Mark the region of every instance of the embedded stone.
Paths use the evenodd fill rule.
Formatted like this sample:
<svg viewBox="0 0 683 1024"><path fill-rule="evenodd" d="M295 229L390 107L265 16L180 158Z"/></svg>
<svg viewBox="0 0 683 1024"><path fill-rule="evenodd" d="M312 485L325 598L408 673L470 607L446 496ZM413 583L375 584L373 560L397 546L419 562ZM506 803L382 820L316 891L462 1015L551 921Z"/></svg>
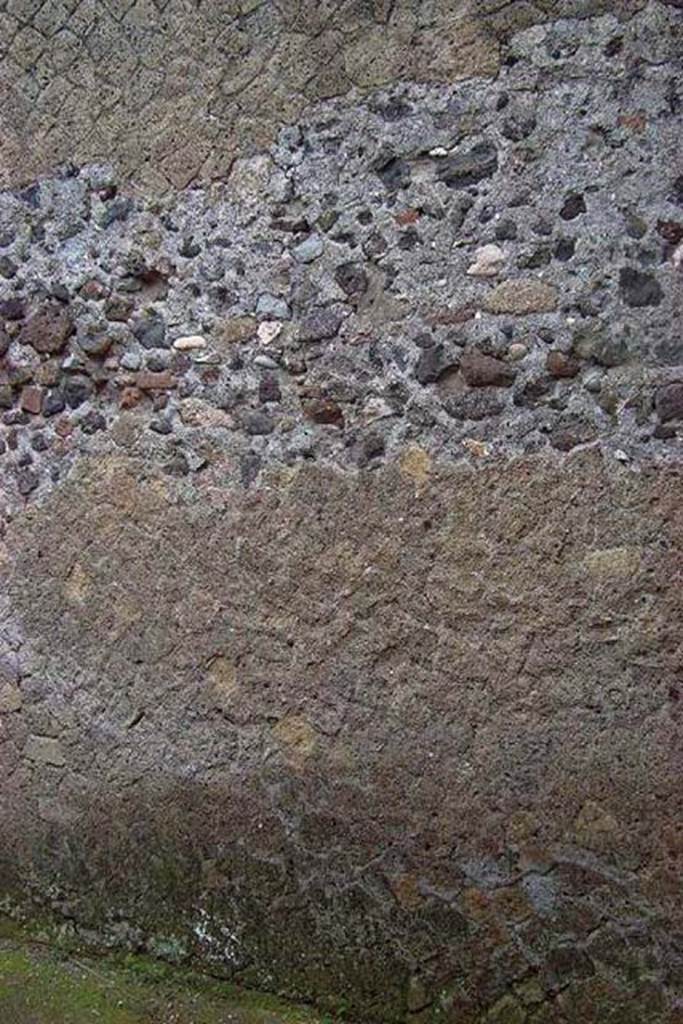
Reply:
<svg viewBox="0 0 683 1024"><path fill-rule="evenodd" d="M272 403L281 401L281 391L278 379L276 375L271 373L265 373L259 381L259 400L263 403Z"/></svg>
<svg viewBox="0 0 683 1024"><path fill-rule="evenodd" d="M34 491L39 486L39 478L37 473L29 467L25 467L20 469L17 474L17 488L20 494L25 497Z"/></svg>
<svg viewBox="0 0 683 1024"><path fill-rule="evenodd" d="M30 346L37 352L43 354L52 354L60 352L64 349L74 330L74 325L68 310L58 303L54 302L48 302L31 314L24 324L17 339L21 344Z"/></svg>
<svg viewBox="0 0 683 1024"><path fill-rule="evenodd" d="M318 235L313 234L298 245L294 247L292 251L296 260L302 263L308 263L312 262L321 256L324 250L324 244L322 238Z"/></svg>
<svg viewBox="0 0 683 1024"><path fill-rule="evenodd" d="M257 315L271 319L285 320L290 318L291 314L289 306L286 300L282 298L268 293L260 295L257 302L256 311ZM245 320L249 318L238 318L241 320Z"/></svg>
<svg viewBox="0 0 683 1024"><path fill-rule="evenodd" d="M508 359L514 362L518 362L525 358L528 353L528 347L523 343L519 343L515 342L510 345L507 352Z"/></svg>
<svg viewBox="0 0 683 1024"><path fill-rule="evenodd" d="M264 321L259 324L257 331L257 335L260 342L265 345L271 344L282 332L282 323L277 321Z"/></svg>
<svg viewBox="0 0 683 1024"><path fill-rule="evenodd" d="M476 250L475 257L475 261L467 268L467 274L471 276L491 277L496 276L500 273L503 268L505 261L505 256L502 250L497 246L492 244L488 244Z"/></svg>
<svg viewBox="0 0 683 1024"><path fill-rule="evenodd" d="M135 376L135 383L136 387L144 391L149 390L168 390L177 387L177 378L169 371L161 371L141 370Z"/></svg>
<svg viewBox="0 0 683 1024"><path fill-rule="evenodd" d="M27 412L38 415L41 411L43 398L43 393L41 388L31 385L23 387L20 398L20 407Z"/></svg>
<svg viewBox="0 0 683 1024"><path fill-rule="evenodd" d="M335 270L334 275L336 282L349 298L358 298L364 294L367 290L369 282L367 274L361 265L353 262L347 262L339 265Z"/></svg>
<svg viewBox="0 0 683 1024"><path fill-rule="evenodd" d="M571 193L566 198L560 211L560 216L563 220L568 221L572 220L586 212L586 204L583 195L579 193Z"/></svg>
<svg viewBox="0 0 683 1024"><path fill-rule="evenodd" d="M63 392L66 403L72 409L76 409L86 401L93 395L95 388L91 379L85 376L77 374L68 378L64 383Z"/></svg>
<svg viewBox="0 0 683 1024"><path fill-rule="evenodd" d="M31 735L26 742L25 755L32 761L38 764L59 767L65 766L66 760L62 747L58 739L51 737L39 735Z"/></svg>
<svg viewBox="0 0 683 1024"><path fill-rule="evenodd" d="M494 288L484 300L483 307L486 311L495 314L528 315L534 313L552 312L557 308L558 296L555 288L535 278L519 278L505 281Z"/></svg>
<svg viewBox="0 0 683 1024"><path fill-rule="evenodd" d="M331 309L320 309L307 316L302 322L299 328L298 337L300 342L316 342L333 338L338 332L342 322L342 316L337 312Z"/></svg>
<svg viewBox="0 0 683 1024"><path fill-rule="evenodd" d="M468 385L475 387L509 387L514 381L516 374L514 369L508 364L496 358L477 351L470 351L463 356L460 365L461 372Z"/></svg>
<svg viewBox="0 0 683 1024"><path fill-rule="evenodd" d="M405 160L383 151L374 162L373 168L389 192L396 192L409 186L411 182L411 171L410 164Z"/></svg>
<svg viewBox="0 0 683 1024"><path fill-rule="evenodd" d="M169 348L170 346L166 336L166 327L163 319L157 315L154 315L141 319L133 328L133 334L142 346L147 349L162 348Z"/></svg>
<svg viewBox="0 0 683 1024"><path fill-rule="evenodd" d="M661 303L663 296L662 288L653 274L641 271L636 268L626 266L621 268L619 275L619 287L624 302L629 306L635 308L650 306L656 306Z"/></svg>
<svg viewBox="0 0 683 1024"><path fill-rule="evenodd" d="M45 395L42 404L42 412L45 417L50 417L56 415L64 410L65 406L65 401L63 392L58 389L51 389Z"/></svg>
<svg viewBox="0 0 683 1024"><path fill-rule="evenodd" d="M206 347L206 341L203 336L195 335L190 335L177 338L173 343L173 348L179 351L190 351L202 349Z"/></svg>
<svg viewBox="0 0 683 1024"><path fill-rule="evenodd" d="M11 298L0 302L0 318L9 321L18 321L23 319L25 315L25 308L24 301L19 298Z"/></svg>
<svg viewBox="0 0 683 1024"><path fill-rule="evenodd" d="M437 382L446 372L457 368L457 361L447 357L442 345L431 345L423 348L415 370L415 375L420 384L426 385Z"/></svg>
<svg viewBox="0 0 683 1024"><path fill-rule="evenodd" d="M344 417L343 412L339 404L331 398L319 397L321 398L311 398L305 399L302 403L304 413L307 418L316 423L323 425L332 425L340 427L344 425Z"/></svg>
<svg viewBox="0 0 683 1024"><path fill-rule="evenodd" d="M109 350L114 340L112 335L105 332L94 333L86 332L79 340L79 346L88 356L103 357Z"/></svg>
<svg viewBox="0 0 683 1024"><path fill-rule="evenodd" d="M665 221L661 219L657 221L656 228L659 235L673 245L678 245L683 239L683 224L672 220Z"/></svg>
<svg viewBox="0 0 683 1024"><path fill-rule="evenodd" d="M241 317L234 317L224 321L219 325L217 333L217 342L230 346L247 341L256 334L257 322L252 316L243 316Z"/></svg>
<svg viewBox="0 0 683 1024"><path fill-rule="evenodd" d="M437 171L437 178L451 188L465 188L493 175L498 169L498 156L496 147L492 142L484 141L479 143L466 152L453 155L440 161Z"/></svg>
<svg viewBox="0 0 683 1024"><path fill-rule="evenodd" d="M0 677L0 714L8 714L20 711L23 705L23 701L21 692L18 686L9 682L4 682Z"/></svg>
<svg viewBox="0 0 683 1024"><path fill-rule="evenodd" d="M264 411L257 411L247 412L243 418L243 425L245 430L248 434L256 436L261 435L267 435L273 432L275 424L271 415Z"/></svg>
<svg viewBox="0 0 683 1024"><path fill-rule="evenodd" d="M546 361L546 368L551 375L556 378L574 378L579 371L580 367L579 362L562 352L557 350L553 350L548 353Z"/></svg>
<svg viewBox="0 0 683 1024"><path fill-rule="evenodd" d="M669 383L658 388L655 395L655 409L660 420L664 422L675 420L683 419L683 381Z"/></svg>
<svg viewBox="0 0 683 1024"><path fill-rule="evenodd" d="M120 407L123 409L129 409L138 405L144 396L142 391L137 387L128 386L122 389L119 400Z"/></svg>

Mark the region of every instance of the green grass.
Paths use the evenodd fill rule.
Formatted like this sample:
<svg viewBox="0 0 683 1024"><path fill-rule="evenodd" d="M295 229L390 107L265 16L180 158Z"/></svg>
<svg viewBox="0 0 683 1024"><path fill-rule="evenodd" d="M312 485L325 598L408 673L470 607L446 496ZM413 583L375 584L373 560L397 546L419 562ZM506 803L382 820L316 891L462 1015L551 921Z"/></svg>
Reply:
<svg viewBox="0 0 683 1024"><path fill-rule="evenodd" d="M168 967L142 957L92 959L73 955L66 957L49 948L20 944L11 939L0 939L0 1021L4 1024L165 1024L332 1024L331 1019L318 1016L310 1009L280 1002L275 998L245 991L226 983L209 979L195 973Z"/></svg>

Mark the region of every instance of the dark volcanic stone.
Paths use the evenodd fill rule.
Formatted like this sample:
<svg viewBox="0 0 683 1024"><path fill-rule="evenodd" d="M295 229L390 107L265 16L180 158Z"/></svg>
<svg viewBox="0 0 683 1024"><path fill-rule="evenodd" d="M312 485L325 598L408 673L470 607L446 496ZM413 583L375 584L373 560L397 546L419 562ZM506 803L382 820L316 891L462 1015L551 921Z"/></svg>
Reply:
<svg viewBox="0 0 683 1024"><path fill-rule="evenodd" d="M315 342L333 338L338 332L342 322L342 317L332 309L320 309L307 316L300 325L298 337L300 342Z"/></svg>
<svg viewBox="0 0 683 1024"><path fill-rule="evenodd" d="M571 378L576 376L580 369L580 365L578 361L557 350L549 351L546 361L546 367L551 376L558 378Z"/></svg>
<svg viewBox="0 0 683 1024"><path fill-rule="evenodd" d="M17 321L23 319L25 315L25 308L23 300L19 298L11 298L0 302L0 319L12 321Z"/></svg>
<svg viewBox="0 0 683 1024"><path fill-rule="evenodd" d="M575 239L569 238L558 239L555 247L554 254L555 258L562 262L565 262L569 260L574 256L576 243Z"/></svg>
<svg viewBox="0 0 683 1024"><path fill-rule="evenodd" d="M18 339L21 344L28 345L38 352L54 354L63 350L73 332L74 328L70 314L62 305L55 302L48 302L31 314L20 332Z"/></svg>
<svg viewBox="0 0 683 1024"><path fill-rule="evenodd" d="M513 240L517 238L518 230L516 222L510 218L506 218L497 224L495 230L495 236L497 240Z"/></svg>
<svg viewBox="0 0 683 1024"><path fill-rule="evenodd" d="M179 249L179 254L183 257L189 259L195 258L201 251L201 246L192 238L189 237L184 239Z"/></svg>
<svg viewBox="0 0 683 1024"><path fill-rule="evenodd" d="M85 433L90 435L102 430L106 429L106 420L103 414L95 410L89 410L86 414L80 421L80 427Z"/></svg>
<svg viewBox="0 0 683 1024"><path fill-rule="evenodd" d="M147 357L145 362L146 368L153 372L162 372L168 369L167 357L156 353L154 353Z"/></svg>
<svg viewBox="0 0 683 1024"><path fill-rule="evenodd" d="M94 392L94 386L91 380L86 376L75 375L67 379L63 389L66 404L73 409L77 408L91 397Z"/></svg>
<svg viewBox="0 0 683 1024"><path fill-rule="evenodd" d="M97 217L97 222L101 227L106 228L116 222L123 222L128 218L134 207L133 201L127 197L117 197L106 204L104 208Z"/></svg>
<svg viewBox="0 0 683 1024"><path fill-rule="evenodd" d="M647 223L634 212L628 211L625 215L625 226L627 235L632 238L637 239L643 238L647 232Z"/></svg>
<svg viewBox="0 0 683 1024"><path fill-rule="evenodd" d="M441 161L437 169L437 177L451 188L465 188L493 175L498 167L498 157L495 145L487 140L477 144L466 153L456 154Z"/></svg>
<svg viewBox="0 0 683 1024"><path fill-rule="evenodd" d="M658 219L656 227L658 234L667 241L676 246L683 238L683 224L670 220L666 221Z"/></svg>
<svg viewBox="0 0 683 1024"><path fill-rule="evenodd" d="M110 335L104 333L90 334L86 333L79 339L79 346L87 355L92 356L101 357L105 355L112 345L113 339Z"/></svg>
<svg viewBox="0 0 683 1024"><path fill-rule="evenodd" d="M302 404L305 416L313 422L324 425L332 425L340 427L344 425L344 417L342 409L337 402L332 399L324 397L314 398L305 399Z"/></svg>
<svg viewBox="0 0 683 1024"><path fill-rule="evenodd" d="M666 422L672 420L683 419L683 381L666 384L658 388L655 397L655 408L658 416L661 421Z"/></svg>
<svg viewBox="0 0 683 1024"><path fill-rule="evenodd" d="M261 465L262 460L258 454L252 452L242 456L240 463L240 475L242 484L246 489L252 484L258 475Z"/></svg>
<svg viewBox="0 0 683 1024"><path fill-rule="evenodd" d="M386 156L382 155L375 161L374 170L380 178L388 191L397 191L403 188L407 188L411 182L411 172L410 165L405 161L392 155Z"/></svg>
<svg viewBox="0 0 683 1024"><path fill-rule="evenodd" d="M259 399L262 403L279 402L281 399L281 392L278 377L274 374L268 373L263 375L259 382Z"/></svg>
<svg viewBox="0 0 683 1024"><path fill-rule="evenodd" d="M17 273L17 265L10 257L3 255L0 259L0 275L6 279L11 279L15 277Z"/></svg>
<svg viewBox="0 0 683 1024"><path fill-rule="evenodd" d="M519 113L505 119L502 126L501 131L504 137L512 141L520 141L530 135L534 130L536 126L536 117L532 114L527 114Z"/></svg>
<svg viewBox="0 0 683 1024"><path fill-rule="evenodd" d="M424 385L434 383L446 372L457 367L457 362L447 358L442 345L430 345L423 348L415 370L415 375L420 384ZM431 341L430 336L426 336Z"/></svg>
<svg viewBox="0 0 683 1024"><path fill-rule="evenodd" d="M243 418L243 426L247 433L251 435L267 435L273 432L274 426L274 422L271 416L267 413L263 411L252 411L245 414Z"/></svg>
<svg viewBox="0 0 683 1024"><path fill-rule="evenodd" d="M458 395L453 395L444 400L444 407L446 411L453 419L478 421L498 415L502 412L506 405L504 394L497 389L478 389Z"/></svg>
<svg viewBox="0 0 683 1024"><path fill-rule="evenodd" d="M663 294L661 287L656 279L652 274L640 271L632 267L626 266L621 268L619 276L619 285L622 297L626 304L632 307L657 306L662 302Z"/></svg>
<svg viewBox="0 0 683 1024"><path fill-rule="evenodd" d="M167 435L173 433L173 428L172 424L167 417L163 416L157 417L150 420L149 425L149 429L154 432L161 435Z"/></svg>
<svg viewBox="0 0 683 1024"><path fill-rule="evenodd" d="M567 452L581 444L585 444L595 440L597 433L596 427L591 423L576 417L566 417L559 421L550 433L550 443L556 450Z"/></svg>
<svg viewBox="0 0 683 1024"><path fill-rule="evenodd" d="M40 480L35 470L24 468L17 473L17 486L20 494L26 496L36 489Z"/></svg>
<svg viewBox="0 0 683 1024"><path fill-rule="evenodd" d="M383 437L377 433L372 433L363 439L357 459L358 465L362 467L366 465L373 460L382 456L385 451L385 442Z"/></svg>
<svg viewBox="0 0 683 1024"><path fill-rule="evenodd" d="M62 391L55 389L47 392L44 396L42 410L43 415L47 417L55 415L62 412L65 407L65 400Z"/></svg>
<svg viewBox="0 0 683 1024"><path fill-rule="evenodd" d="M421 242L420 235L414 227L410 227L400 234L397 241L398 248L405 251L409 251L415 248Z"/></svg>
<svg viewBox="0 0 683 1024"><path fill-rule="evenodd" d="M463 356L461 363L461 370L464 378L468 384L474 387L483 387L490 386L509 387L513 382L516 375L514 369L500 360L476 351L470 351Z"/></svg>
<svg viewBox="0 0 683 1024"><path fill-rule="evenodd" d="M42 452L48 450L51 446L51 440L42 433L36 433L31 438L30 443L33 450L37 452Z"/></svg>
<svg viewBox="0 0 683 1024"><path fill-rule="evenodd" d="M541 376L526 382L515 394L513 400L516 406L533 408L540 404L554 389L554 380L548 376Z"/></svg>
<svg viewBox="0 0 683 1024"><path fill-rule="evenodd" d="M573 219L586 212L586 207L585 200L582 194L578 193L572 193L566 197L560 212L560 217L564 220L568 221Z"/></svg>
<svg viewBox="0 0 683 1024"><path fill-rule="evenodd" d="M170 348L170 342L167 338L165 324L163 320L160 316L149 316L137 322L133 329L133 333L137 340L147 349L160 348Z"/></svg>
<svg viewBox="0 0 683 1024"><path fill-rule="evenodd" d="M337 283L347 296L355 298L363 295L367 289L368 285L368 278L363 268L360 264L352 262L347 262L335 267L334 276Z"/></svg>

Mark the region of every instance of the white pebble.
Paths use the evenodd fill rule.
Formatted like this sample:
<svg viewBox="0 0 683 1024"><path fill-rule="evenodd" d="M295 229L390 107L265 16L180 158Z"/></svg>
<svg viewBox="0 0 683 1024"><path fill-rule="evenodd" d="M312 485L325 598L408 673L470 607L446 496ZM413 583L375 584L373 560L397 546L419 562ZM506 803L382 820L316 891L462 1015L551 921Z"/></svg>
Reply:
<svg viewBox="0 0 683 1024"><path fill-rule="evenodd" d="M282 323L275 321L262 321L257 328L257 335L260 342L267 345L273 342L282 331Z"/></svg>
<svg viewBox="0 0 683 1024"><path fill-rule="evenodd" d="M185 351L201 349L206 347L206 341L202 336L196 335L192 335L188 336L184 336L177 339L173 342L173 346L176 350Z"/></svg>
<svg viewBox="0 0 683 1024"><path fill-rule="evenodd" d="M521 343L512 343L508 349L508 357L513 361L518 361L522 359L526 356L528 351L527 346Z"/></svg>
<svg viewBox="0 0 683 1024"><path fill-rule="evenodd" d="M277 369L279 365L276 360L265 354L257 354L254 359L254 364L261 367L272 369Z"/></svg>
<svg viewBox="0 0 683 1024"><path fill-rule="evenodd" d="M467 274L471 276L493 277L498 275L504 266L505 260L505 256L502 250L497 246L493 244L488 244L476 250L475 255L475 261L467 270Z"/></svg>

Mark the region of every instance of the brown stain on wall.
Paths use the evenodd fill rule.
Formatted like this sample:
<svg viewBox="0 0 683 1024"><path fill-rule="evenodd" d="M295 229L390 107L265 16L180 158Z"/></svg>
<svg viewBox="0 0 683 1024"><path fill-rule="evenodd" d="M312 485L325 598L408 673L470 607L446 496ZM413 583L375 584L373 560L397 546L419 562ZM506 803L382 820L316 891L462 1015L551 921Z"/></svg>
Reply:
<svg viewBox="0 0 683 1024"><path fill-rule="evenodd" d="M666 959L667 932L679 922L671 830L680 811L680 715L671 697L679 668L681 477L677 469L608 467L597 453L578 453L563 460L540 457L455 467L436 464L417 490L404 465L354 475L309 468L248 496L229 488L210 507L125 458L82 462L70 480L14 524L7 539L13 562L7 583L23 646L22 709L5 717L2 861L13 892L50 891L58 876L70 914L100 932L107 907L116 905L144 935L170 929L189 940L192 916L203 897L203 863L222 863L210 913L240 931L241 959L224 970L263 985L268 976L294 996L352 991L357 1012L395 1019L416 969L430 1004L447 990L459 1012L481 1013L526 978L531 968L520 954L518 930L545 929L538 969L549 992L556 936L568 934L577 958L606 919L621 929L637 910L647 922L647 947ZM88 600L71 601L62 581L87 557ZM44 734L58 740L63 767L30 755L45 748ZM131 626L111 633L123 603ZM594 967L571 988L593 985ZM464 976L469 995L454 994Z"/></svg>

